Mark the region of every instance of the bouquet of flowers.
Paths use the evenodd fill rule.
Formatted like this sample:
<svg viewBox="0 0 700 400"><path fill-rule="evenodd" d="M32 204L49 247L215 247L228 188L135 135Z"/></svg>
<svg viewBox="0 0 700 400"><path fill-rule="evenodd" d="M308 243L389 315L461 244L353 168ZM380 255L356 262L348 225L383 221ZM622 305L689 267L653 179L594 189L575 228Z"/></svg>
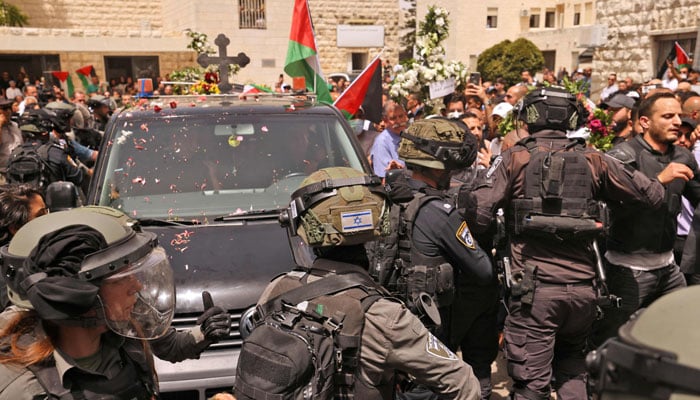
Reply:
<svg viewBox="0 0 700 400"><path fill-rule="evenodd" d="M189 87L190 94L220 94L220 90L218 86L219 79L217 74L213 72L206 72L205 75L204 80L199 80L193 85Z"/></svg>
<svg viewBox="0 0 700 400"><path fill-rule="evenodd" d="M420 25L416 40L416 58L404 62L394 68L395 76L389 89L391 97L398 100L407 96L412 93L419 94L425 104L427 113L434 113L437 106L441 103L441 99L430 99L429 92L430 83L454 78L457 90L465 85L468 73L463 63L456 61L445 61L445 50L441 43L449 34L449 13L445 8L430 6L424 20Z"/></svg>
<svg viewBox="0 0 700 400"><path fill-rule="evenodd" d="M589 132L588 143L597 149L605 152L613 148L612 141L615 135L611 130L612 120L612 113L606 110L595 108L589 115L585 127Z"/></svg>

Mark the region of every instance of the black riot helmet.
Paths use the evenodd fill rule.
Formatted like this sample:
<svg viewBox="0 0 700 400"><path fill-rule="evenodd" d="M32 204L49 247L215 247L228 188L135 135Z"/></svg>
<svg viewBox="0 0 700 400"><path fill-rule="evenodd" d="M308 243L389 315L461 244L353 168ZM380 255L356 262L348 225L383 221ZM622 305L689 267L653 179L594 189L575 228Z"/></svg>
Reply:
<svg viewBox="0 0 700 400"><path fill-rule="evenodd" d="M66 118L49 109L33 109L24 113L20 119L19 124L21 130L24 131L42 134L42 133L51 132L54 130L62 134L69 130L68 118Z"/></svg>
<svg viewBox="0 0 700 400"><path fill-rule="evenodd" d="M514 111L518 118L526 123L530 134L546 129L561 131L577 130L585 122L587 115L585 108L578 100L576 96L572 94L563 87L555 86L534 89L524 97L520 103L516 104Z"/></svg>
<svg viewBox="0 0 700 400"><path fill-rule="evenodd" d="M20 228L9 243L0 249L2 274L7 284L9 297L12 303L21 308L34 310L41 319L55 324L88 327L105 325L115 333L128 337L147 339L157 338L166 332L173 318L175 295L172 270L164 250L158 245L155 233L135 231L131 226L132 220L119 211L105 207L83 207L65 211L56 212L34 219Z"/></svg>

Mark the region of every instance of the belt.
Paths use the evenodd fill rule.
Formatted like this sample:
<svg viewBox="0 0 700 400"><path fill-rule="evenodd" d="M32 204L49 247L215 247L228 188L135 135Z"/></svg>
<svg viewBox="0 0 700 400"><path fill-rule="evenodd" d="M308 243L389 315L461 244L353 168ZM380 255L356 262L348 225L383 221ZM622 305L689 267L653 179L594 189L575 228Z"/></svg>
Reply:
<svg viewBox="0 0 700 400"><path fill-rule="evenodd" d="M587 280L571 283L556 283L537 281L536 286L541 288L544 287L593 287L593 280Z"/></svg>

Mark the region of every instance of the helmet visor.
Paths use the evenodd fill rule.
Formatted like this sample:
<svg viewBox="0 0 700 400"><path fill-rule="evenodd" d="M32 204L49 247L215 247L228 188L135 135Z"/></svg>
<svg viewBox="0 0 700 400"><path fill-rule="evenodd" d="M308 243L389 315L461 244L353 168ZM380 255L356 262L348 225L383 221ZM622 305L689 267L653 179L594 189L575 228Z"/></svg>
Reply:
<svg viewBox="0 0 700 400"><path fill-rule="evenodd" d="M175 302L175 294L173 273L165 252L162 247L156 247L148 254L122 271L105 279L100 288L99 296L103 305L106 323L111 330L120 335L133 338L148 339L154 339L163 335L170 326L173 317Z"/></svg>

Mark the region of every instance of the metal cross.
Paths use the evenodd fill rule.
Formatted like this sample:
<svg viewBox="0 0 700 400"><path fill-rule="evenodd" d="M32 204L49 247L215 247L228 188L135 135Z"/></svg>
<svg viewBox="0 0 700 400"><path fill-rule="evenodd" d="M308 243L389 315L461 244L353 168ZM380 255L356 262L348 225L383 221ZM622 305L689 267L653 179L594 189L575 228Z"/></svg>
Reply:
<svg viewBox="0 0 700 400"><path fill-rule="evenodd" d="M228 65L233 64L239 65L242 68L249 64L250 60L248 56L243 52L239 52L237 56L231 57L227 55L227 47L230 43L230 40L223 34L219 34L214 42L218 46L219 52L219 57L211 56L205 53L199 55L197 59L198 64L205 68L213 64L217 64L219 67L219 76L220 82L218 85L221 92L224 93L229 92L232 88L228 78Z"/></svg>

